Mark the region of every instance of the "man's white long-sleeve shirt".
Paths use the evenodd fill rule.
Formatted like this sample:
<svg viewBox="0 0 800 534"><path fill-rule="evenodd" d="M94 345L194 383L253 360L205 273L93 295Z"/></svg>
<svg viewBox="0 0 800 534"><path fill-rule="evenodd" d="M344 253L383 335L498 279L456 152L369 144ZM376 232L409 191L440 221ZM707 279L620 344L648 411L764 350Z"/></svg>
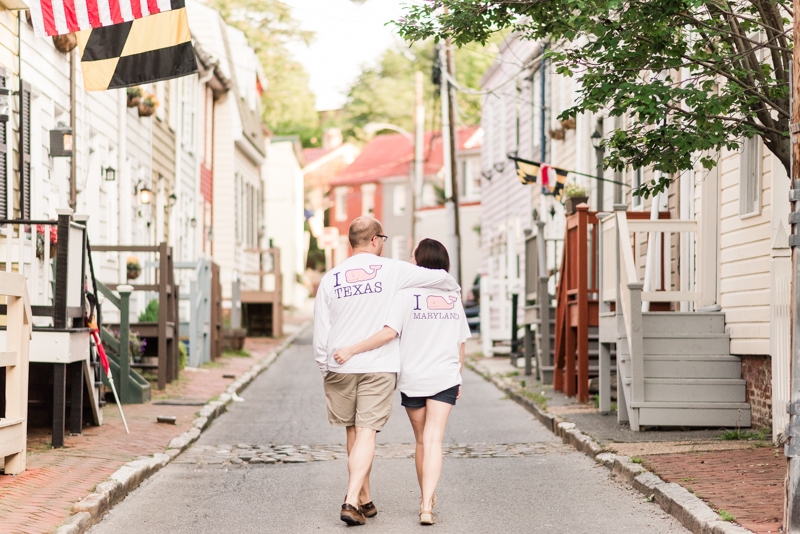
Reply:
<svg viewBox="0 0 800 534"><path fill-rule="evenodd" d="M337 350L364 340L381 330L385 326L390 305L399 290L413 287L441 289L447 291L457 291L461 288L446 271L426 269L407 262L389 259L367 253L360 253L349 258L322 278L315 301L313 342L316 360L322 373L332 372L352 374L384 372L400 372L399 342L397 338L380 348L356 355L340 366L333 358Z"/></svg>

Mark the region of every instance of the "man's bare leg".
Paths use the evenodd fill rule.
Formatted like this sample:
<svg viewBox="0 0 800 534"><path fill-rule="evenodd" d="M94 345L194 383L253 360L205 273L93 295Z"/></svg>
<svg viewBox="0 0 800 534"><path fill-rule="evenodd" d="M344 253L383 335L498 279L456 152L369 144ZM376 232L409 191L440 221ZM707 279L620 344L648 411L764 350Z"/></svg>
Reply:
<svg viewBox="0 0 800 534"><path fill-rule="evenodd" d="M352 426L347 428L348 469L350 477L346 502L356 507L371 501L369 482L369 477L374 456L376 432L375 430Z"/></svg>

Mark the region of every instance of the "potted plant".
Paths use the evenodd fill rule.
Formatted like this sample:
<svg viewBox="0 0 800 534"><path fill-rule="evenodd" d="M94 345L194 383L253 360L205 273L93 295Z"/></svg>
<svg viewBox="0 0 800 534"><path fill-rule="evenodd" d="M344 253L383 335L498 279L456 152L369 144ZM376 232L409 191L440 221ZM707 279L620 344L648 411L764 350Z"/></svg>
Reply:
<svg viewBox="0 0 800 534"><path fill-rule="evenodd" d="M75 33L68 33L70 34L59 35L53 36L53 42L56 49L65 54L71 52L77 45L77 37Z"/></svg>
<svg viewBox="0 0 800 534"><path fill-rule="evenodd" d="M573 183L571 184L567 184L564 189L564 197L566 198L565 205L566 214L570 215L574 214L578 205L584 203L588 203L588 197L586 189L582 186Z"/></svg>
<svg viewBox="0 0 800 534"><path fill-rule="evenodd" d="M155 112L156 108L158 107L159 103L155 95L149 94L143 94L141 102L138 107L139 116L142 117L152 116Z"/></svg>
<svg viewBox="0 0 800 534"><path fill-rule="evenodd" d="M138 86L136 87L131 87L127 88L127 107L130 108L138 107L141 102L141 98L143 94L142 88Z"/></svg>
<svg viewBox="0 0 800 534"><path fill-rule="evenodd" d="M37 224L36 249L36 257L40 259L44 259L45 233L44 225ZM52 227L50 235L50 241L49 245L50 249L50 258L55 258L57 253L57 232L55 227Z"/></svg>
<svg viewBox="0 0 800 534"><path fill-rule="evenodd" d="M127 280L135 280L140 276L141 272L141 266L138 260L135 256L130 256L127 260Z"/></svg>

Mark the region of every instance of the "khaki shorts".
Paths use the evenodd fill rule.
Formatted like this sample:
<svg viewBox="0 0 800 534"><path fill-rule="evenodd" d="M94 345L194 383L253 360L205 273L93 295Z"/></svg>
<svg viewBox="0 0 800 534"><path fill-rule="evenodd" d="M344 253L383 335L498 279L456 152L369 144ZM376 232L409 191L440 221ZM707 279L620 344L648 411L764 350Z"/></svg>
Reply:
<svg viewBox="0 0 800 534"><path fill-rule="evenodd" d="M381 373L349 374L329 372L324 379L324 387L326 395L329 421L333 426L354 426L380 431L388 420L392 409L392 403L397 377L396 373Z"/></svg>

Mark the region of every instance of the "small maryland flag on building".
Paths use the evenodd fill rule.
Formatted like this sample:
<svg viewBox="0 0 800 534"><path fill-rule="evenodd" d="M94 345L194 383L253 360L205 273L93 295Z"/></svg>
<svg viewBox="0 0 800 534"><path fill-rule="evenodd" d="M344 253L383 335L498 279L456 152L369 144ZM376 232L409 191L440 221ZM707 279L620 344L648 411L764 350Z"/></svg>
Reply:
<svg viewBox="0 0 800 534"><path fill-rule="evenodd" d="M509 159L514 161L518 178L522 184L540 183L544 194L552 195L560 202L563 192L564 186L567 180L568 176L571 172L567 170L543 163L526 160L509 155Z"/></svg>
<svg viewBox="0 0 800 534"><path fill-rule="evenodd" d="M522 184L536 183L540 168L539 163L533 162L522 161L518 159L514 159L517 176Z"/></svg>
<svg viewBox="0 0 800 534"><path fill-rule="evenodd" d="M557 201L561 201L565 183L570 172L564 169L553 167L553 171L554 169L556 174L556 179L552 183L548 184L550 190L550 194L554 196Z"/></svg>
<svg viewBox="0 0 800 534"><path fill-rule="evenodd" d="M133 86L188 75L198 71L189 28L188 19L183 0L173 0L171 10L114 25L77 32L85 90L98 91Z"/></svg>

